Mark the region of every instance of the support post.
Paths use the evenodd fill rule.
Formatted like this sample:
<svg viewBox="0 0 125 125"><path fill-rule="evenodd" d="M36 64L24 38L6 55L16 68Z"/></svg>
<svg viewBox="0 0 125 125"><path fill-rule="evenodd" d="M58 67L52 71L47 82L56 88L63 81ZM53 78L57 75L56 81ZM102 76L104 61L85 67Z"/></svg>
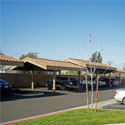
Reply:
<svg viewBox="0 0 125 125"><path fill-rule="evenodd" d="M80 81L80 77L81 73L82 72L78 71L78 88L81 89Z"/></svg>
<svg viewBox="0 0 125 125"><path fill-rule="evenodd" d="M32 85L31 86L33 92L34 89L34 71L32 71Z"/></svg>
<svg viewBox="0 0 125 125"><path fill-rule="evenodd" d="M61 70L59 70L59 78L61 81Z"/></svg>
<svg viewBox="0 0 125 125"><path fill-rule="evenodd" d="M53 74L53 92L55 92L56 88L56 71L54 69Z"/></svg>
<svg viewBox="0 0 125 125"><path fill-rule="evenodd" d="M87 74L85 75L86 83L86 97L88 108L88 112L89 110L89 102L88 89L88 81Z"/></svg>
<svg viewBox="0 0 125 125"><path fill-rule="evenodd" d="M111 87L111 73L109 73L109 87Z"/></svg>
<svg viewBox="0 0 125 125"><path fill-rule="evenodd" d="M119 73L119 83L121 86L122 82L121 73Z"/></svg>
<svg viewBox="0 0 125 125"><path fill-rule="evenodd" d="M97 79L96 92L96 100L95 109L95 113L97 111L97 107L98 97L98 93L99 81L100 76L101 75L97 74Z"/></svg>

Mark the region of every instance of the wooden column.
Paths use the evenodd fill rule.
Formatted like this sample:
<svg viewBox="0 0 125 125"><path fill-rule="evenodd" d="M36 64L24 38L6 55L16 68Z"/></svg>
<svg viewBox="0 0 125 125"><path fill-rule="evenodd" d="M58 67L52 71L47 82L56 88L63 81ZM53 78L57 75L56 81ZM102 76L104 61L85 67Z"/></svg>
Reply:
<svg viewBox="0 0 125 125"><path fill-rule="evenodd" d="M34 89L34 71L32 71L32 85L31 86L33 92Z"/></svg>
<svg viewBox="0 0 125 125"><path fill-rule="evenodd" d="M56 88L56 71L53 71L53 92L55 92Z"/></svg>
<svg viewBox="0 0 125 125"><path fill-rule="evenodd" d="M80 77L81 73L82 72L78 71L78 88L81 89L80 81Z"/></svg>
<svg viewBox="0 0 125 125"><path fill-rule="evenodd" d="M59 78L61 81L61 70L59 70Z"/></svg>
<svg viewBox="0 0 125 125"><path fill-rule="evenodd" d="M88 88L88 81L87 74L85 75L86 83L86 97L88 108L88 112L89 110L89 101Z"/></svg>
<svg viewBox="0 0 125 125"><path fill-rule="evenodd" d="M109 73L109 87L111 87L111 73Z"/></svg>
<svg viewBox="0 0 125 125"><path fill-rule="evenodd" d="M95 107L95 111L97 111L97 107L98 97L98 92L99 82L99 78L100 78L99 74L97 74L97 78L96 91L96 102Z"/></svg>
<svg viewBox="0 0 125 125"><path fill-rule="evenodd" d="M119 73L119 83L121 86L122 82L121 73Z"/></svg>

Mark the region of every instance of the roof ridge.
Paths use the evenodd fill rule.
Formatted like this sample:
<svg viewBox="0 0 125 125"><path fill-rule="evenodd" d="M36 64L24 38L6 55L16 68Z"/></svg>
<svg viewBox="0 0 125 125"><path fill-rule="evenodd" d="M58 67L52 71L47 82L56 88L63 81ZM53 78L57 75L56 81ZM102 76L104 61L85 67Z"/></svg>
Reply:
<svg viewBox="0 0 125 125"><path fill-rule="evenodd" d="M62 60L63 61L59 60L50 59L42 58L36 58L28 57L30 60L31 59L36 59L45 60L52 61L61 62L68 63L70 62L66 62ZM27 57L25 58L23 59L26 59Z"/></svg>

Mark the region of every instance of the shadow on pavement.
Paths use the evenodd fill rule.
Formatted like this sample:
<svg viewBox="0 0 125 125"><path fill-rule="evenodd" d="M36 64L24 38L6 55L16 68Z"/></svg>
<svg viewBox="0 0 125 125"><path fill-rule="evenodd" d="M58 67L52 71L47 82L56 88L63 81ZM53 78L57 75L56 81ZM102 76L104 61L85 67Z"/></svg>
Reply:
<svg viewBox="0 0 125 125"><path fill-rule="evenodd" d="M46 97L57 96L65 95L67 94L57 92L49 91L40 91L42 90L38 91L40 90L33 91L29 90L31 91L28 90L24 91L26 90L20 91L22 90L15 90L10 93L2 93L0 98L0 102L9 101L17 100L21 99L25 99L38 98L42 98Z"/></svg>
<svg viewBox="0 0 125 125"><path fill-rule="evenodd" d="M110 104L102 107L104 108L102 109L106 109L117 110L124 110L125 112L125 105L121 103L118 103L118 102L114 104Z"/></svg>

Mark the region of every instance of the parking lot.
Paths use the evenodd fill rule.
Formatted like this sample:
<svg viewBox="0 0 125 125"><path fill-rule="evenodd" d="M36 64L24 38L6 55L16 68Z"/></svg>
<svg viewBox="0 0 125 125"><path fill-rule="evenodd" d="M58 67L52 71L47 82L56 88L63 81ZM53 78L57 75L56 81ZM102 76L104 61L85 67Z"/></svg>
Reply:
<svg viewBox="0 0 125 125"><path fill-rule="evenodd" d="M86 105L86 96L85 89L77 90L79 89L71 90L65 90L67 91L57 90L54 94L52 90L47 90L47 88L37 88L39 89L34 89L36 90L32 92L31 90L27 89L23 89L19 91L15 91L9 95L6 95L1 98L1 122L5 122L14 120L21 119L28 117L44 114L62 110L81 106ZM99 93L99 102L113 98L115 90L117 89L117 87L114 87L110 88L100 88ZM121 105L120 104L120 109L123 109L124 111L125 106ZM125 85L123 85L118 88L125 88ZM89 90L89 102L90 100L90 96L91 92ZM119 107L117 102L114 106ZM94 94L95 96L95 92L94 90ZM110 106L111 105L107 106L110 107ZM95 101L95 98L94 99Z"/></svg>

